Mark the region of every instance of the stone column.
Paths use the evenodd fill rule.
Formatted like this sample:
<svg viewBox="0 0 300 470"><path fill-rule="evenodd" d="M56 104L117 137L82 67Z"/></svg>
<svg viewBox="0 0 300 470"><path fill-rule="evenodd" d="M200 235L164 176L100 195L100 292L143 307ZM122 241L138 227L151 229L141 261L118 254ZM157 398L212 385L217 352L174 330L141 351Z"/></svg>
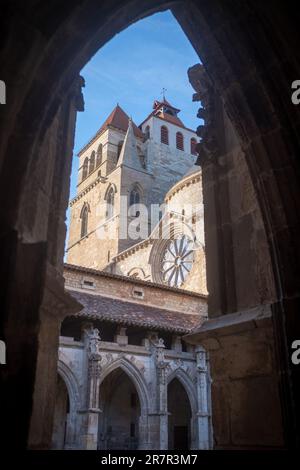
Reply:
<svg viewBox="0 0 300 470"><path fill-rule="evenodd" d="M99 394L100 386L101 364L100 343L101 339L99 335L99 330L89 323L84 330L87 353L87 365L88 377L87 375L86 402L87 406L85 410L82 411L83 416L82 437L82 448L89 450L96 450L98 443L99 414L101 411L99 407Z"/></svg>
<svg viewBox="0 0 300 470"><path fill-rule="evenodd" d="M160 450L168 449L168 420L167 399L167 395L166 372L167 362L165 361L164 352L165 347L163 339L159 338L154 344L156 349L156 357L157 383L158 408L159 424L160 446Z"/></svg>
<svg viewBox="0 0 300 470"><path fill-rule="evenodd" d="M196 367L197 373L196 381L197 393L197 413L196 420L197 448L201 450L209 449L210 445L210 418L208 398L208 386L209 388L208 380L207 357L205 349L201 346L196 346L196 359L197 363Z"/></svg>

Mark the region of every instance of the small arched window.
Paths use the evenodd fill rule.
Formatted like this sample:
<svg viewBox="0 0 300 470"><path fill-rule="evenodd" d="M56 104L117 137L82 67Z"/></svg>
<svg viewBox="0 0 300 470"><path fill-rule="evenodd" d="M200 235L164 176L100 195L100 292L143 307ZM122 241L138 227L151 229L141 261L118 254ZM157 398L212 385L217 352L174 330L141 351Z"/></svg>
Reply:
<svg viewBox="0 0 300 470"><path fill-rule="evenodd" d="M114 198L115 192L114 194L114 189L111 187L108 192L107 197L107 205L106 218L109 219L113 217L114 211Z"/></svg>
<svg viewBox="0 0 300 470"><path fill-rule="evenodd" d="M161 126L161 143L163 143L167 145L169 144L169 135L168 128L165 126Z"/></svg>
<svg viewBox="0 0 300 470"><path fill-rule="evenodd" d="M95 168L95 151L93 151L90 158L89 169L89 174L93 172Z"/></svg>
<svg viewBox="0 0 300 470"><path fill-rule="evenodd" d="M102 162L102 144L99 144L97 151L96 163L96 167L98 167Z"/></svg>
<svg viewBox="0 0 300 470"><path fill-rule="evenodd" d="M83 206L81 213L81 238L85 237L87 235L88 229L88 206L86 205Z"/></svg>
<svg viewBox="0 0 300 470"><path fill-rule="evenodd" d="M119 141L118 146L117 154L117 158L119 158L122 148L123 144L123 141Z"/></svg>
<svg viewBox="0 0 300 470"><path fill-rule="evenodd" d="M139 189L135 187L135 188L132 189L130 193L130 206L134 205L135 204L139 204L141 199L140 194L140 193Z"/></svg>
<svg viewBox="0 0 300 470"><path fill-rule="evenodd" d="M176 148L180 150L184 150L184 141L183 134L181 132L177 132L176 135Z"/></svg>
<svg viewBox="0 0 300 470"><path fill-rule="evenodd" d="M148 124L145 129L145 140L148 140L150 137L150 127Z"/></svg>
<svg viewBox="0 0 300 470"><path fill-rule="evenodd" d="M82 171L82 180L83 180L87 177L88 173L88 158L86 157L83 164Z"/></svg>
<svg viewBox="0 0 300 470"><path fill-rule="evenodd" d="M140 204L141 200L141 195L139 190L138 187L135 186L131 191L130 193L129 204L130 207L137 204ZM137 217L140 215L140 211L137 210L135 213L130 215Z"/></svg>
<svg viewBox="0 0 300 470"><path fill-rule="evenodd" d="M195 138L191 138L190 145L190 150L191 154L196 155L197 153L196 149L197 141Z"/></svg>

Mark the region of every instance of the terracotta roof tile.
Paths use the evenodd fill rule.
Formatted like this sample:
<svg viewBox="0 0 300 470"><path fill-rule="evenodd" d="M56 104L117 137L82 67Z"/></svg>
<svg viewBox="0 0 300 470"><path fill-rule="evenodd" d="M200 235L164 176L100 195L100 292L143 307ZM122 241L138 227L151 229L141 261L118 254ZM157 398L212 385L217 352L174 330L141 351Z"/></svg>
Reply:
<svg viewBox="0 0 300 470"><path fill-rule="evenodd" d="M107 129L108 125L125 131L126 132L128 128L129 117L122 108L118 105L117 105L108 117L101 127L98 132L100 133ZM141 130L132 122L135 136L138 137L142 138L143 134Z"/></svg>
<svg viewBox="0 0 300 470"><path fill-rule="evenodd" d="M110 126L123 130L126 133L128 128L129 117L121 107L117 105L96 133L81 149L77 154L80 155L95 141L98 136ZM133 124L134 133L136 137L143 138L143 132L136 126L134 122L132 122Z"/></svg>
<svg viewBox="0 0 300 470"><path fill-rule="evenodd" d="M183 314L179 312L174 312L145 305L123 301L118 299L114 299L98 295L89 294L84 292L70 290L70 295L83 305L83 309L78 313L71 316L102 320L106 321L134 326L138 326L146 328L176 332L184 334L188 333L201 323L201 316L194 314Z"/></svg>

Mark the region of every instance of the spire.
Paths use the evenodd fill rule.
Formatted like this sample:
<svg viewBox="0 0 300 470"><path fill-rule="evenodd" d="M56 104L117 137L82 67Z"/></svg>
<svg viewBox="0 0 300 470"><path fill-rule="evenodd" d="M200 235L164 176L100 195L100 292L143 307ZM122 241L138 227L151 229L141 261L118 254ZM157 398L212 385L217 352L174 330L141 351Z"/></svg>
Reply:
<svg viewBox="0 0 300 470"><path fill-rule="evenodd" d="M140 170L143 169L138 154L137 149L136 140L133 127L132 119L130 116L128 123L128 128L126 134L120 154L118 162L118 165L125 165L128 167Z"/></svg>

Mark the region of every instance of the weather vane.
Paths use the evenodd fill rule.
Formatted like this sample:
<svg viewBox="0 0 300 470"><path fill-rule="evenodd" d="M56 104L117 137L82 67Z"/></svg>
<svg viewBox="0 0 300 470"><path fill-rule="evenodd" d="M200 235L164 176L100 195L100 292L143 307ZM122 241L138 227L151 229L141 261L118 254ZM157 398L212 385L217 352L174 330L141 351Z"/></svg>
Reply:
<svg viewBox="0 0 300 470"><path fill-rule="evenodd" d="M165 92L168 90L166 88L162 88L162 90L161 94L163 98L164 101L165 99Z"/></svg>

